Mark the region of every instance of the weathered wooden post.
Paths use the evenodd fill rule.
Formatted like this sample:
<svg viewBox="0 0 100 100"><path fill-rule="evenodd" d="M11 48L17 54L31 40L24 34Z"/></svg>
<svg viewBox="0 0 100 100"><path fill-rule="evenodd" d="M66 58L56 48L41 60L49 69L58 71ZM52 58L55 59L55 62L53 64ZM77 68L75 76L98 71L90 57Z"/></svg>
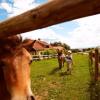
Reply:
<svg viewBox="0 0 100 100"><path fill-rule="evenodd" d="M99 52L97 47L95 50L95 81L99 80L98 79L99 73Z"/></svg>
<svg viewBox="0 0 100 100"><path fill-rule="evenodd" d="M92 56L93 54L91 50L89 53L89 66L91 67L93 65L93 61Z"/></svg>
<svg viewBox="0 0 100 100"><path fill-rule="evenodd" d="M89 69L90 73L91 81L94 81L94 77L93 68L93 54L92 49L89 53L89 57L88 55L89 59Z"/></svg>

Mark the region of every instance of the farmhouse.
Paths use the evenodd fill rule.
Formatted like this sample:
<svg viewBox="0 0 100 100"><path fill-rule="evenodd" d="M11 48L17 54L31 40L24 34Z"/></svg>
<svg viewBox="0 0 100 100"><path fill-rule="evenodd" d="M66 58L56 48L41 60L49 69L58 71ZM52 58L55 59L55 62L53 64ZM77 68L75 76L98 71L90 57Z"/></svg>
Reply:
<svg viewBox="0 0 100 100"><path fill-rule="evenodd" d="M40 55L42 51L44 51L46 49L51 48L50 44L49 44L46 42L39 39L37 40L36 40L27 39L23 41L23 44L26 49L30 52L31 52L32 55Z"/></svg>

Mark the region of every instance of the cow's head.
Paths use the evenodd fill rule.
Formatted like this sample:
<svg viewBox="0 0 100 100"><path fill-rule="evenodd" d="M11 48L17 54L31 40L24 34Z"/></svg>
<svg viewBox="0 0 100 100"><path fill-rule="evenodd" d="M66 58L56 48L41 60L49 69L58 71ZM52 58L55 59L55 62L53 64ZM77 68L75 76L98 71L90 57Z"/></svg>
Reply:
<svg viewBox="0 0 100 100"><path fill-rule="evenodd" d="M2 98L2 100L35 100L32 93L31 89L30 78L30 63L32 59L30 54L29 53L26 49L22 47L22 43L21 38L20 38L16 36L12 36L14 37L9 37L5 39L0 40L0 98Z"/></svg>

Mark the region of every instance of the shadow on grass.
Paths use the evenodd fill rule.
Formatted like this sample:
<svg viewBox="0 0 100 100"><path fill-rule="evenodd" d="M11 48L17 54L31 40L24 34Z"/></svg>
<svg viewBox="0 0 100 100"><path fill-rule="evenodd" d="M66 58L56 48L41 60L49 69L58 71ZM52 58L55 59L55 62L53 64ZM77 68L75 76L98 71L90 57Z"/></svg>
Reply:
<svg viewBox="0 0 100 100"><path fill-rule="evenodd" d="M66 72L62 72L59 74L62 78L62 76L71 75L70 73Z"/></svg>
<svg viewBox="0 0 100 100"><path fill-rule="evenodd" d="M100 81L96 82L91 82L90 85L89 89L90 95L90 100L100 100Z"/></svg>
<svg viewBox="0 0 100 100"><path fill-rule="evenodd" d="M54 74L60 70L62 70L58 67L54 68L49 74L49 75L53 75Z"/></svg>
<svg viewBox="0 0 100 100"><path fill-rule="evenodd" d="M49 73L49 75L52 75L58 72L59 72L59 76L66 76L66 75L71 75L70 73L65 71L65 72L61 72L61 69L59 67L54 68L52 71ZM60 72L59 71L60 71Z"/></svg>

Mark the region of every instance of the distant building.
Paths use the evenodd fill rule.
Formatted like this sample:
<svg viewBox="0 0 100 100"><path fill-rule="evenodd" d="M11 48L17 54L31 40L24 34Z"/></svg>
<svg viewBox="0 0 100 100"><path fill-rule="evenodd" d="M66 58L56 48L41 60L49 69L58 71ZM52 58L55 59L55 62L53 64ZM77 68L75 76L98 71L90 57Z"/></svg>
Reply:
<svg viewBox="0 0 100 100"><path fill-rule="evenodd" d="M48 42L42 41L40 39L36 40L27 39L23 41L23 46L30 52L34 55L39 55L41 52L42 51L46 49L51 48L50 44L46 43Z"/></svg>

